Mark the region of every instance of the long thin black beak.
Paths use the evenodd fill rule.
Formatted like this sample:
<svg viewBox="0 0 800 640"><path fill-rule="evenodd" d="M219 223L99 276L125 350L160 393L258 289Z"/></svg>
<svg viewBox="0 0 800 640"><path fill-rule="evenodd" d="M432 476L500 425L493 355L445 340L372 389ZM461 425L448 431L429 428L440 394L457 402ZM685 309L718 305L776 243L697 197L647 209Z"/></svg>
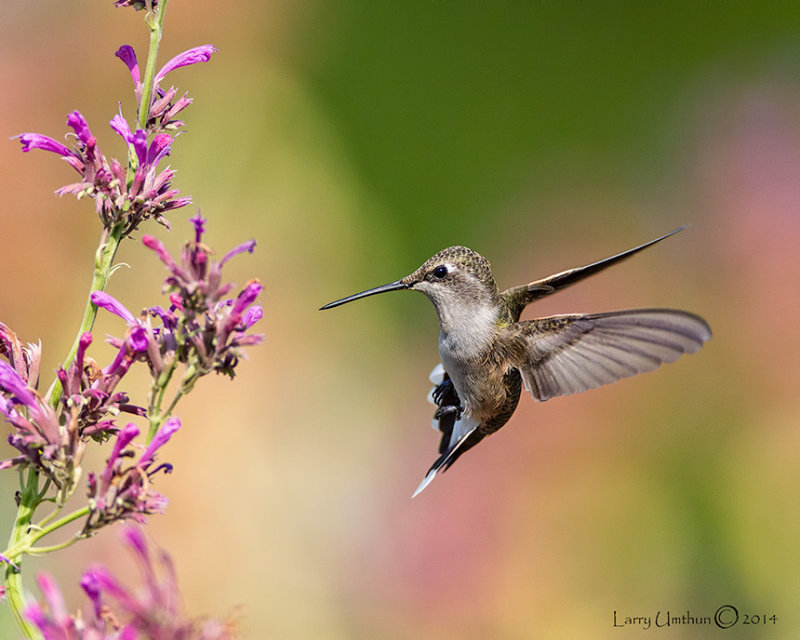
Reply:
<svg viewBox="0 0 800 640"><path fill-rule="evenodd" d="M324 310L336 307L349 302L362 298L390 291L401 290L410 288L411 285L399 280L387 284L363 291L327 304L320 308L320 310Z"/></svg>

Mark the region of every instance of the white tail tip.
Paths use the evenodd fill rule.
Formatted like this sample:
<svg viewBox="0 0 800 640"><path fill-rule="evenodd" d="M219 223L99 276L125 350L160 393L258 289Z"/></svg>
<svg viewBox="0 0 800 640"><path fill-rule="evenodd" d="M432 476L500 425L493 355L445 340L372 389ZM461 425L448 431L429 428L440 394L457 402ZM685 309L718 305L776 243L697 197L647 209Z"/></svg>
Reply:
<svg viewBox="0 0 800 640"><path fill-rule="evenodd" d="M434 478L436 476L437 470L431 469L417 488L412 496L412 500L414 498L426 488Z"/></svg>

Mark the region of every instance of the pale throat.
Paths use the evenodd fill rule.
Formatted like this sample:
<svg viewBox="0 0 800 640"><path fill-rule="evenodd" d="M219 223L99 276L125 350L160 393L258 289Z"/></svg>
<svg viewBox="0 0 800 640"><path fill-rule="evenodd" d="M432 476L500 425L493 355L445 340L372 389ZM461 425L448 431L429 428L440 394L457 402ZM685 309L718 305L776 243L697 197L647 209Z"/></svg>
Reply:
<svg viewBox="0 0 800 640"><path fill-rule="evenodd" d="M471 363L484 358L491 346L497 329L497 320L498 310L492 306L475 302L471 304L462 302L438 310L441 329L439 340L439 349L445 369L453 379L460 377L460 370ZM457 390L460 385L456 384Z"/></svg>

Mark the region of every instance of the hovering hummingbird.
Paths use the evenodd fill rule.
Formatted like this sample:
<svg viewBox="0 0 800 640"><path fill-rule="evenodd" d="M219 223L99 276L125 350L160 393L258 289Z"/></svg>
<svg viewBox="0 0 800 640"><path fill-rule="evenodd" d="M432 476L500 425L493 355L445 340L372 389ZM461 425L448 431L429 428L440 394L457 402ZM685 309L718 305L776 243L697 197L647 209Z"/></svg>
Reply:
<svg viewBox="0 0 800 640"><path fill-rule="evenodd" d="M664 362L672 362L685 353L697 352L712 333L704 319L686 311L670 309L636 309L593 314L567 314L520 321L520 315L527 305L594 274L686 228L682 227L647 243L605 259L499 292L487 259L465 246L444 248L405 278L328 303L321 310L387 291L411 289L424 293L435 306L440 325L439 347L442 363L430 374L435 386L430 396L437 406L433 424L442 434L438 457L413 495L418 495L433 479L439 470L447 470L462 454L509 421L518 404L523 386L538 401L584 391L657 368Z"/></svg>

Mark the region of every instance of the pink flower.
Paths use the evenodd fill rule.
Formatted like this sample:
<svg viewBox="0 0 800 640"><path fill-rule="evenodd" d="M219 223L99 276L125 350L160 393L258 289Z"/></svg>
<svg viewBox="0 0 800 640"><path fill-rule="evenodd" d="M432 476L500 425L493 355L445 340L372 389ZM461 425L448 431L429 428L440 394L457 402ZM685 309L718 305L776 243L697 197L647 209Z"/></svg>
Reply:
<svg viewBox="0 0 800 640"><path fill-rule="evenodd" d="M163 66L155 76L155 84L157 87L168 73L178 68L202 62L207 62L211 56L217 49L212 45L201 45L185 51L174 57Z"/></svg>
<svg viewBox="0 0 800 640"><path fill-rule="evenodd" d="M206 221L199 214L190 220L195 230L195 241L185 244L178 262L167 250L161 242L151 236L143 236L143 243L157 254L169 271L164 290L169 291L171 304L169 312L160 309L157 315L163 320L166 312L173 318L169 332L162 332L162 336L170 335L176 345L187 345L181 352L186 354L187 369L193 370L196 378L214 371L233 377L234 369L243 353L242 347L258 344L264 339L261 335L248 333L249 329L263 317L263 309L254 303L263 289L258 280L250 280L234 299L227 297L234 285L222 281L222 268L229 260L242 253L253 253L256 241L250 240L237 246L217 262L212 259L210 250L202 241Z"/></svg>
<svg viewBox="0 0 800 640"><path fill-rule="evenodd" d="M127 448L139 434L139 428L130 423L118 433L113 449L100 478L93 474L89 474L88 485L91 510L83 531L88 534L117 520L132 519L143 524L146 514L163 513L167 505L167 499L151 487L151 478L160 471L167 473L172 472L172 465L164 463L152 468L156 452L169 441L171 437L180 427L180 420L174 416L164 424L136 462L130 462L134 453Z"/></svg>
<svg viewBox="0 0 800 640"><path fill-rule="evenodd" d="M152 551L142 530L139 526L126 526L122 532L122 543L130 549L144 579L139 588L130 588L120 581L104 566L98 564L89 568L82 576L80 584L92 607L73 616L67 612L61 590L51 576L43 571L36 577L44 602L30 604L24 614L41 632L46 640L142 640L146 638L154 640L231 640L234 636L233 624L186 616L181 607L182 600L173 563L167 554L158 550Z"/></svg>
<svg viewBox="0 0 800 640"><path fill-rule="evenodd" d="M67 124L74 130L75 140L72 148L50 137L36 133L24 133L18 136L24 152L39 149L59 155L82 176L80 181L62 186L56 191L59 195L72 194L78 197L89 196L95 200L95 208L105 227L110 228L124 223L124 235L131 233L142 221L153 218L167 226L164 213L189 205L192 199L180 196L177 189L172 188L173 169L159 169L160 162L171 153L174 134L169 134L182 126L183 122L175 118L192 102L185 94L179 96L173 86L165 90L159 86L168 73L180 67L208 61L216 49L211 45L202 45L185 51L167 62L155 76L149 105L139 105L139 111L147 114L145 127L132 129L121 113L114 116L109 123L113 131L121 136L130 152L125 163L101 153L86 120L79 111L69 113ZM144 93L137 56L132 46L124 45L114 54L125 63L134 82L137 102L141 102Z"/></svg>

